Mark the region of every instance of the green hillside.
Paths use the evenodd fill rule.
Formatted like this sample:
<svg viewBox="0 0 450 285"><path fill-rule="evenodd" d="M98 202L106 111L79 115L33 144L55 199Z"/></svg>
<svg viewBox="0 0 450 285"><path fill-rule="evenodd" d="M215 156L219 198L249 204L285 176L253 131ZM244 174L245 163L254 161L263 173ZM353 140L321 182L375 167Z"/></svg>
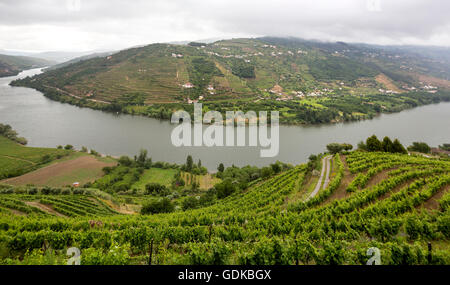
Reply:
<svg viewBox="0 0 450 285"><path fill-rule="evenodd" d="M394 112L421 105L450 99L450 86L448 65L445 61L437 62L425 55L415 54L407 50L391 50L373 46L338 43L331 43L275 38L223 40L209 44L193 43L186 45L156 44L121 51L113 55L80 61L33 77L13 82L12 85L32 87L41 91L51 99L93 108L168 119L173 111L182 108L192 112L192 102L197 101L204 103L205 109L224 112L228 110L280 110L282 123L320 123L366 119L382 112Z"/></svg>
<svg viewBox="0 0 450 285"><path fill-rule="evenodd" d="M21 56L15 56L1 55L0 53L0 77L12 76L16 75L22 71L27 69L43 67L48 66L54 64L54 62L38 58L29 57Z"/></svg>
<svg viewBox="0 0 450 285"><path fill-rule="evenodd" d="M72 151L60 149L40 148L26 147L16 143L0 135L0 180L7 178L18 176L44 166L52 161L72 154Z"/></svg>
<svg viewBox="0 0 450 285"><path fill-rule="evenodd" d="M108 195L97 190L81 189L69 190L49 188L15 188L4 185L0 191L0 264L63 264L67 261L66 248L76 246L82 250L82 264L148 264L149 245L153 243L152 264L238 264L251 265L274 264L367 264L367 249L375 247L380 250L382 264L450 264L449 232L450 218L449 197L450 181L450 161L414 155L356 151L322 157L330 179L320 184L309 166L301 165L291 168L272 167L278 174L257 178L258 171L254 169L227 168L221 176L225 181L210 191L192 195L200 195L201 207L179 207L181 201L190 197L179 197L173 192L164 197L136 193L126 196L114 194ZM149 215L130 215L135 203L146 203L165 203L158 211L171 212ZM243 178L245 172L256 180L223 195L227 175ZM310 190L317 182L319 190L313 194ZM428 251L429 242L433 250Z"/></svg>

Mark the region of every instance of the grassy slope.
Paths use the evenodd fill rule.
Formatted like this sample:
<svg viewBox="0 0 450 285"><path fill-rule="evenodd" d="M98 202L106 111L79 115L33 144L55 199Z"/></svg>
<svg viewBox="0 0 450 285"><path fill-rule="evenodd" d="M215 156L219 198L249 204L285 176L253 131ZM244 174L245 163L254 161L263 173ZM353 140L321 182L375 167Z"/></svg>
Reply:
<svg viewBox="0 0 450 285"><path fill-rule="evenodd" d="M71 154L71 151L62 150L47 148L42 148L26 147L16 143L0 135L0 178L4 178L16 173L25 173L36 168L41 167L46 164L42 164L42 158L44 155L48 155L54 160L58 155L63 156ZM23 170L22 172L18 171Z"/></svg>
<svg viewBox="0 0 450 285"><path fill-rule="evenodd" d="M168 187L170 186L173 180L174 176L177 172L179 170L171 169L166 169L152 168L148 170L145 170L144 174L140 177L140 180L135 183L132 187L133 189L144 190L145 190L145 185L149 183L158 183L164 185Z"/></svg>
<svg viewBox="0 0 450 285"><path fill-rule="evenodd" d="M53 64L54 62L38 58L29 57L21 56L9 56L0 54L0 77L17 75L20 72L26 69L41 67L47 66Z"/></svg>
<svg viewBox="0 0 450 285"><path fill-rule="evenodd" d="M116 163L115 159L105 158L98 158L88 154L60 149L27 147L18 144L10 140L0 136L0 178L10 178L3 182L15 185L23 185L30 184L56 186L62 186L69 185L75 182L85 183L91 181L91 182L103 175L102 168L106 166L110 166ZM50 161L43 162L42 157L46 155L50 155Z"/></svg>

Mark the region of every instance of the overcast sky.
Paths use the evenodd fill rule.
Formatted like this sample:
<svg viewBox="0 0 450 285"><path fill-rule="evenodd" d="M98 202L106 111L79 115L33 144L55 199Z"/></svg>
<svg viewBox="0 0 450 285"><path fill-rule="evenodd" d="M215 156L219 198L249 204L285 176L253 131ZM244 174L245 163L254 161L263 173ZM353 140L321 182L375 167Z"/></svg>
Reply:
<svg viewBox="0 0 450 285"><path fill-rule="evenodd" d="M260 0L15 0L0 0L0 49L34 51L62 50L66 51L111 50L150 43L218 38L244 37L269 35L274 36L291 36L332 41L361 42L383 44L413 44L450 46L450 1L444 0L277 0L270 1Z"/></svg>

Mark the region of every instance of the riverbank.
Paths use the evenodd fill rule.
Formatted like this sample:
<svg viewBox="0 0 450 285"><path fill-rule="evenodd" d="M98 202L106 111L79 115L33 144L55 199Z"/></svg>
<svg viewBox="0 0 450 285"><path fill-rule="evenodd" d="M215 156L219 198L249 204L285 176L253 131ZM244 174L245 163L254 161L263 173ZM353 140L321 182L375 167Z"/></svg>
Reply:
<svg viewBox="0 0 450 285"><path fill-rule="evenodd" d="M305 98L300 100L284 101L279 101L268 99L261 102L254 102L238 100L230 102L201 101L204 113L210 110L218 111L225 117L225 112L239 110L244 112L253 111L257 112L264 111L279 111L279 123L285 125L304 126L326 124L333 124L345 122L354 122L371 119L382 114L390 114L420 106L436 103L450 101L450 92L442 90L436 93L420 92L421 91L398 94L344 95L323 97ZM150 105L129 105L129 102L115 99L110 102L93 98L89 96L82 96L70 93L58 87L41 84L38 76L15 79L10 84L11 86L32 88L40 92L49 99L63 103L67 103L76 106L118 114L136 115L151 118L166 120L170 120L174 111L185 110L193 116L193 104L179 103L154 104Z"/></svg>

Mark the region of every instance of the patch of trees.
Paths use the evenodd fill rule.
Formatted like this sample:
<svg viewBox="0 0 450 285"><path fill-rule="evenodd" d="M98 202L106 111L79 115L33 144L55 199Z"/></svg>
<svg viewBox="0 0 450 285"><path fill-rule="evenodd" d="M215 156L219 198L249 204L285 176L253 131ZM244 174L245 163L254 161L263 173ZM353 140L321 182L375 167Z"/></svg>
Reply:
<svg viewBox="0 0 450 285"><path fill-rule="evenodd" d="M197 42L189 42L188 45L194 47L198 47L205 46L208 44Z"/></svg>
<svg viewBox="0 0 450 285"><path fill-rule="evenodd" d="M206 168L202 166L201 161L200 159L197 164L195 164L191 155L188 155L185 164L181 166L181 170L186 172L191 173L195 175L204 175L208 172Z"/></svg>
<svg viewBox="0 0 450 285"><path fill-rule="evenodd" d="M242 78L254 78L256 77L255 72L255 66L242 60L240 60L236 59L232 61L232 74Z"/></svg>
<svg viewBox="0 0 450 285"><path fill-rule="evenodd" d="M450 144L446 143L442 144L444 145L439 145L439 147L441 150L450 151Z"/></svg>
<svg viewBox="0 0 450 285"><path fill-rule="evenodd" d="M407 154L407 150L405 148L400 142L397 138L392 143L392 141L388 136L384 137L383 141L378 140L377 135L373 135L367 139L365 143L361 141L358 145L358 149L367 151L372 152L377 152L377 151L381 152L398 153Z"/></svg>
<svg viewBox="0 0 450 285"><path fill-rule="evenodd" d="M429 145L424 142L412 142L414 143L410 146L408 146L408 150L411 151L423 153L428 154L426 153L430 153L431 149Z"/></svg>
<svg viewBox="0 0 450 285"><path fill-rule="evenodd" d="M214 62L207 59L203 57L197 57L193 59L188 67L189 77L191 82L195 87L185 92L191 93L192 97L190 98L195 98L196 96L201 94L214 76L223 76L222 72L217 68Z"/></svg>
<svg viewBox="0 0 450 285"><path fill-rule="evenodd" d="M92 194L91 191L96 191L91 189L71 188L68 187L64 188L46 186L42 187L30 186L21 186L15 187L7 185L0 185L0 194L17 194L40 195L88 195Z"/></svg>
<svg viewBox="0 0 450 285"><path fill-rule="evenodd" d="M341 153L339 152L345 151L349 151L353 149L353 147L351 144L345 143L331 143L326 146L326 147L328 151L332 154Z"/></svg>
<svg viewBox="0 0 450 285"><path fill-rule="evenodd" d="M330 56L325 59L312 59L308 61L309 70L316 80L323 81L332 80L336 80L353 81L359 78L364 77L372 77L378 74L378 71L368 66L351 59L332 56Z"/></svg>
<svg viewBox="0 0 450 285"><path fill-rule="evenodd" d="M313 170L318 169L319 169L320 165L320 157L317 155L311 154L308 159L307 168L307 173L311 173Z"/></svg>
<svg viewBox="0 0 450 285"><path fill-rule="evenodd" d="M158 183L150 183L145 186L145 194L149 195L160 196L166 196L170 194L172 192L164 185L162 185Z"/></svg>
<svg viewBox="0 0 450 285"><path fill-rule="evenodd" d="M170 199L164 197L164 198L159 199L148 203L143 205L141 209L141 214L144 215L154 214L163 213L169 213L174 211L175 210L175 206L171 201Z"/></svg>
<svg viewBox="0 0 450 285"><path fill-rule="evenodd" d="M259 179L266 179L281 172L292 168L292 165L283 163L278 161L268 166L260 168L253 166L245 166L240 168L234 165L223 170L223 169L219 164L219 167L222 171L217 172L215 176L223 180L221 183L215 185L214 187L217 191L218 198L223 198L228 196L237 191L240 191L246 189L250 183Z"/></svg>
<svg viewBox="0 0 450 285"><path fill-rule="evenodd" d="M189 209L194 209L211 205L217 200L217 190L214 188L210 188L207 192L200 196L190 196L185 198L182 202L182 209L185 211Z"/></svg>
<svg viewBox="0 0 450 285"><path fill-rule="evenodd" d="M25 138L21 137L19 137L17 132L14 130L13 130L11 126L7 124L0 124L0 135L1 135L20 144L25 145L27 144L27 140Z"/></svg>

